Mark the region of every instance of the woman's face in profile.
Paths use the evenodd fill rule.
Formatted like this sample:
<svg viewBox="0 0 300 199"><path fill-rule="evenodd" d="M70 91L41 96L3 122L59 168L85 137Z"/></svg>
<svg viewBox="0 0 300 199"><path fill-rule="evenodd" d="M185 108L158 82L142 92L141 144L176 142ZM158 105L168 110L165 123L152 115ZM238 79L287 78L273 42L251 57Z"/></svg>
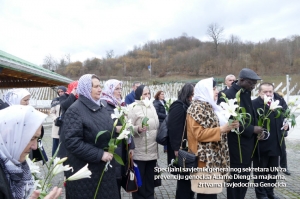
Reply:
<svg viewBox="0 0 300 199"><path fill-rule="evenodd" d="M122 89L120 84L118 84L115 88L113 92L114 97L118 99L121 99L121 95Z"/></svg>
<svg viewBox="0 0 300 199"><path fill-rule="evenodd" d="M159 96L159 100L164 100L165 99L164 92L161 92Z"/></svg>
<svg viewBox="0 0 300 199"><path fill-rule="evenodd" d="M29 95L25 96L25 97L21 99L20 104L21 105L29 105L29 101L31 96Z"/></svg>
<svg viewBox="0 0 300 199"><path fill-rule="evenodd" d="M91 97L95 100L99 100L101 95L102 90L101 88L100 81L98 79L94 78L92 80L92 86Z"/></svg>
<svg viewBox="0 0 300 199"><path fill-rule="evenodd" d="M214 87L213 88L213 93L214 101L217 101L218 99L218 94L219 92L216 86Z"/></svg>

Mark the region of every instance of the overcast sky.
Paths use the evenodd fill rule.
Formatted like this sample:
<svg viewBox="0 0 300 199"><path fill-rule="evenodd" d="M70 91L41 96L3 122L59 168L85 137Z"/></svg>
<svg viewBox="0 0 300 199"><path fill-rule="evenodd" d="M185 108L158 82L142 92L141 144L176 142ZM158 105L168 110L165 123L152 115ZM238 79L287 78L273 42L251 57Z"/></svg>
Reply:
<svg viewBox="0 0 300 199"><path fill-rule="evenodd" d="M123 55L135 45L141 45L151 40L163 40L178 37L185 33L189 35L208 42L209 38L206 33L209 24L216 23L224 28L224 39L228 39L231 34L238 36L243 41L257 42L272 38L280 39L300 34L300 0L294 0L177 0L86 0L82 1L68 0L0 0L0 49L21 58L41 66L46 55L50 55L58 60L69 53L72 61L83 61L87 58L100 57L106 57L106 51L114 50L115 55Z"/></svg>

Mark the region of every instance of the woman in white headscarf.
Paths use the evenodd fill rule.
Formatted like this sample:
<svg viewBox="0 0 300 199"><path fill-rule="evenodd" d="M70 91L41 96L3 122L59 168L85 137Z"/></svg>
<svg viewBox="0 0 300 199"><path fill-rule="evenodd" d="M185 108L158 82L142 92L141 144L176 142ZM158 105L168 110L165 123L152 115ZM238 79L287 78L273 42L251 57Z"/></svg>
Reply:
<svg viewBox="0 0 300 199"><path fill-rule="evenodd" d="M197 155L199 159L198 163L198 167L211 169L222 168L225 170L229 171L229 153L227 139L227 133L232 129L239 127L238 121L235 121L229 124L223 113L222 108L216 104L218 97L218 91L216 85L216 83L213 78L209 78L199 81L196 85L194 91L194 99L187 111L187 117L186 121L187 129L187 134L189 151ZM213 199L217 199L217 194L209 194L197 193L197 199L204 198ZM224 172L220 175L227 175L229 172Z"/></svg>
<svg viewBox="0 0 300 199"><path fill-rule="evenodd" d="M15 105L0 111L0 183L0 198L15 199L32 198L37 198L39 194L35 193L31 195L34 190L34 180L32 176L28 165L25 160L31 149L37 149L37 140L40 136L41 132L41 124L47 116L30 106ZM58 196L61 192L60 188Z"/></svg>
<svg viewBox="0 0 300 199"><path fill-rule="evenodd" d="M99 79L97 76L90 74L86 74L79 78L77 90L79 97L67 110L64 116L64 120L62 128L62 132L64 132L64 137L62 143L65 143L66 152L68 159L66 163L72 165L75 173L76 172L88 163L88 166L92 173L91 178L74 181L70 181L66 183L66 198L78 199L87 198L93 198L102 172L105 167L106 163L112 160L113 154L106 151L113 127L113 121L108 111L100 104L101 88ZM115 179L115 168L107 166L108 170L104 174L96 198L99 199L118 199L117 183ZM96 135L101 131L105 131L106 131L95 143ZM69 172L65 172L66 177L68 177L73 173Z"/></svg>
<svg viewBox="0 0 300 199"><path fill-rule="evenodd" d="M19 105L25 105L25 106L29 105L29 103L31 96L30 92L26 89L22 88L16 88L18 89L14 89L8 90L4 97L4 101L10 106ZM39 149L32 150L32 151L29 158L34 159L37 161L42 161L40 160L47 161L48 161L48 158L45 152L44 148L42 144L42 140L44 133L44 129L42 126L41 132L42 132L40 137L38 140L38 147Z"/></svg>
<svg viewBox="0 0 300 199"><path fill-rule="evenodd" d="M4 97L4 102L5 102L11 106L12 105L29 105L29 101L31 96L30 92L26 89L20 88L16 89L14 89L8 90Z"/></svg>

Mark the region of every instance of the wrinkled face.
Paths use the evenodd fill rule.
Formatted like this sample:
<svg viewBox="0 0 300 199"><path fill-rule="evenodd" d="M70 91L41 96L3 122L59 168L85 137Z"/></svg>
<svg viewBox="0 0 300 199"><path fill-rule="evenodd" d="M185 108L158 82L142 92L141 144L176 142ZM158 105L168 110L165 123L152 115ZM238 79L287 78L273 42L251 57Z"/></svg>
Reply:
<svg viewBox="0 0 300 199"><path fill-rule="evenodd" d="M28 95L23 98L22 99L20 102L20 105L29 105L29 101L31 96L29 95Z"/></svg>
<svg viewBox="0 0 300 199"><path fill-rule="evenodd" d="M147 96L149 100L150 98L150 93L149 89L145 87L143 90L142 99L142 100L146 100L145 99Z"/></svg>
<svg viewBox="0 0 300 199"><path fill-rule="evenodd" d="M164 100L165 99L164 92L161 92L159 96L159 100Z"/></svg>
<svg viewBox="0 0 300 199"><path fill-rule="evenodd" d="M57 92L59 96L62 96L64 93L65 92L61 89L58 89Z"/></svg>
<svg viewBox="0 0 300 199"><path fill-rule="evenodd" d="M134 85L133 90L135 91L137 88L138 87L140 86L140 83L138 83Z"/></svg>
<svg viewBox="0 0 300 199"><path fill-rule="evenodd" d="M228 88L230 88L232 84L232 82L233 82L237 79L233 76L230 76L226 78L225 83Z"/></svg>
<svg viewBox="0 0 300 199"><path fill-rule="evenodd" d="M243 79L239 80L240 82L240 86L245 89L249 91L252 91L255 87L256 83L257 85L257 80L247 79Z"/></svg>
<svg viewBox="0 0 300 199"><path fill-rule="evenodd" d="M96 99L96 101L100 99L101 94L102 90L101 88L100 81L98 79L94 78L92 80L92 85L91 96L95 101Z"/></svg>
<svg viewBox="0 0 300 199"><path fill-rule="evenodd" d="M32 137L30 141L23 151L20 157L19 162L23 163L26 159L26 155L28 155L29 154L31 150L36 150L37 148L37 141L41 134L41 130L42 126L40 126L37 130L33 137Z"/></svg>
<svg viewBox="0 0 300 199"><path fill-rule="evenodd" d="M263 85L262 84L261 89L259 93L259 96L263 99L264 99L264 95L266 95L268 97L273 97L273 92L274 94L273 87L274 86L268 85Z"/></svg>
<svg viewBox="0 0 300 199"><path fill-rule="evenodd" d="M214 88L213 86L213 91L214 101L217 101L218 99L218 94L219 92L216 86Z"/></svg>
<svg viewBox="0 0 300 199"><path fill-rule="evenodd" d="M122 89L120 84L118 84L115 88L115 90L113 92L113 96L118 99L122 98L121 97L121 95Z"/></svg>

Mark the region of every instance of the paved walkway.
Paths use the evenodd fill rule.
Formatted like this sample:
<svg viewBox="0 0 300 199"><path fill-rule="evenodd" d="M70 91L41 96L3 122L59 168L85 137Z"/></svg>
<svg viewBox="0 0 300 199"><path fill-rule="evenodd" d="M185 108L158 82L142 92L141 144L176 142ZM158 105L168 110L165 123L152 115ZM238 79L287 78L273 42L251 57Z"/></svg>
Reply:
<svg viewBox="0 0 300 199"><path fill-rule="evenodd" d="M300 159L300 125L290 132L290 136L286 139L288 159L288 166L290 171L293 175L288 176L282 173L278 174L283 176L284 180L277 180L286 184L286 187L275 188L275 194L281 198L291 199L295 199L300 198L300 173L299 169ZM162 186L155 188L155 194L157 199L175 199L176 180L162 180ZM47 153L50 156L52 144L51 133L51 125L47 125L50 123L45 123L45 135L43 140L43 144ZM160 167L167 167L166 155L163 151L163 147L159 145L159 158L158 162ZM248 190L245 199L255 199L254 188L248 188ZM123 191L122 192L122 199L128 199L132 198L131 195ZM219 199L226 199L226 189L224 189L222 193L218 194ZM62 175L58 176L56 180L58 185L62 180ZM168 173L164 173L161 175L171 175ZM297 123L300 124L300 121Z"/></svg>

